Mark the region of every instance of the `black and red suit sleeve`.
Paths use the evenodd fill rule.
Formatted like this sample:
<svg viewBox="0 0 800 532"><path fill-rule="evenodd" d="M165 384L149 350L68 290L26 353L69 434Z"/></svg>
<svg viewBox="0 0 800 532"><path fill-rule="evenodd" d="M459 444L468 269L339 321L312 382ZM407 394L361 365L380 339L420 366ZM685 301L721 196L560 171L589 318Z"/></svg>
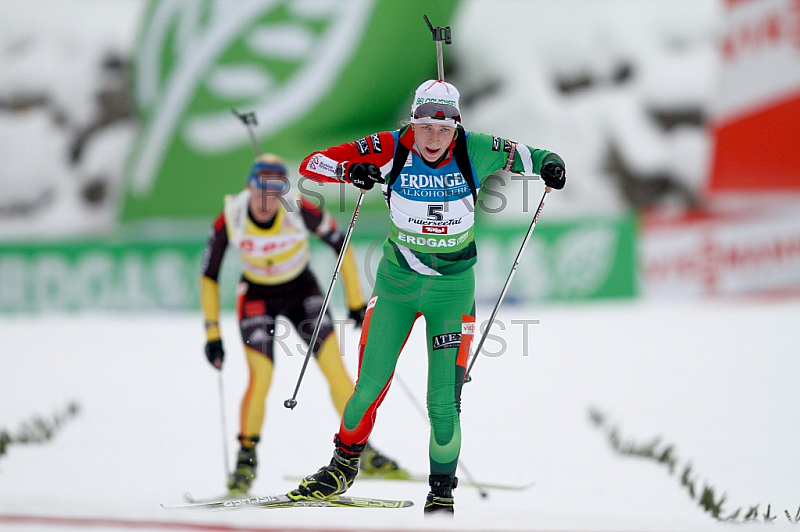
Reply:
<svg viewBox="0 0 800 532"><path fill-rule="evenodd" d="M228 238L224 214L224 212L218 215L212 226L204 252L201 270L202 275L217 281L222 262L228 242Z"/></svg>
<svg viewBox="0 0 800 532"><path fill-rule="evenodd" d="M302 217L307 228L328 245L338 254L341 252L344 241L344 236L335 220L328 211L320 206L314 204L305 198L301 198L300 209Z"/></svg>

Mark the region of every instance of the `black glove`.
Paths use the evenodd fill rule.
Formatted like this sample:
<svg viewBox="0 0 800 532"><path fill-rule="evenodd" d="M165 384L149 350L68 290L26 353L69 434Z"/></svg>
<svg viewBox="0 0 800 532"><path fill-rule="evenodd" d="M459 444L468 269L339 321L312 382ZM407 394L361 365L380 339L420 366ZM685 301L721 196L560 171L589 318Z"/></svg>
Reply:
<svg viewBox="0 0 800 532"><path fill-rule="evenodd" d="M353 164L348 167L348 178L354 185L363 190L368 190L372 189L375 183L383 184L385 181L381 174L380 168L371 163L356 163L358 164Z"/></svg>
<svg viewBox="0 0 800 532"><path fill-rule="evenodd" d="M361 307L361 308L349 311L349 319L355 321L355 327L362 327L364 319L366 310L366 306Z"/></svg>
<svg viewBox="0 0 800 532"><path fill-rule="evenodd" d="M565 185L566 178L564 164L556 162L551 162L544 165L541 171L540 175L547 186L557 190L562 189Z"/></svg>
<svg viewBox="0 0 800 532"><path fill-rule="evenodd" d="M206 356L208 360L213 366L219 370L221 370L224 357L224 352L221 339L210 341L206 342L205 350Z"/></svg>

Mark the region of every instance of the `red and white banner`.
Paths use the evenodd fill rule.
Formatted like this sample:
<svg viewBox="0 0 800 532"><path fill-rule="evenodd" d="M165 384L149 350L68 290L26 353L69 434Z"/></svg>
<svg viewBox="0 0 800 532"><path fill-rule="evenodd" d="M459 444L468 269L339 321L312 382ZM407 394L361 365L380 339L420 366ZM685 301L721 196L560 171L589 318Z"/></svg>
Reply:
<svg viewBox="0 0 800 532"><path fill-rule="evenodd" d="M721 45L722 61L719 90L712 111L712 129L715 144L709 188L711 198L718 193L755 190L800 192L800 69L800 0L727 0L727 11Z"/></svg>
<svg viewBox="0 0 800 532"><path fill-rule="evenodd" d="M678 215L653 212L646 214L641 225L639 252L641 292L644 297L729 296L756 295L800 295L800 0L726 0L726 13L720 48L721 62L719 85L710 113L714 150L704 212Z"/></svg>
<svg viewBox="0 0 800 532"><path fill-rule="evenodd" d="M759 211L735 215L709 215L694 218L686 217L672 221L645 220L640 240L641 292L646 297L722 296L755 294L792 295L800 294L800 210L785 206L772 212Z"/></svg>

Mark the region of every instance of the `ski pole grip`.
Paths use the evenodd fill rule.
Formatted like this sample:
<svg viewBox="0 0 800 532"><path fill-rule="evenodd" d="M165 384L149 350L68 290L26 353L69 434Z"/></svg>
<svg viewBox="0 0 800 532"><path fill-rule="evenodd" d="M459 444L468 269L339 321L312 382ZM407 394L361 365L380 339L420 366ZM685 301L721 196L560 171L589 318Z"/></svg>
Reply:
<svg viewBox="0 0 800 532"><path fill-rule="evenodd" d="M549 194L553 189L552 187L548 186L546 186L545 191L545 193Z"/></svg>

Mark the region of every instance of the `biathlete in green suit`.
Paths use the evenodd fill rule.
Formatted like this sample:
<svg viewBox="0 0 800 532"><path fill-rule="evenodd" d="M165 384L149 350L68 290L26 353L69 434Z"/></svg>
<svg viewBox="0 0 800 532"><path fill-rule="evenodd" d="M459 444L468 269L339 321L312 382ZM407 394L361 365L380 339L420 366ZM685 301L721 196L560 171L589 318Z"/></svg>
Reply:
<svg viewBox="0 0 800 532"><path fill-rule="evenodd" d="M430 477L425 512L453 512L453 489L457 484L456 472L461 443L460 420L460 395L475 327L474 278L473 267L478 257L473 232L475 204L484 180L498 170L539 174L547 186L560 190L566 182L564 161L557 154L491 135L466 131L460 126L459 93L453 85L439 80L428 80L417 89L412 106L410 124L397 131L375 133L367 137L310 154L301 163L300 174L315 181L351 183L366 191L381 183L391 220L390 232L383 245L383 255L377 270L375 289L368 303L359 345L360 364L356 386L345 407L330 464L307 477L289 495L296 499L324 499L347 491L357 474L360 455L374 426L377 410L390 386L399 355L418 316L425 316L428 363L427 405L431 428L429 447Z"/></svg>

